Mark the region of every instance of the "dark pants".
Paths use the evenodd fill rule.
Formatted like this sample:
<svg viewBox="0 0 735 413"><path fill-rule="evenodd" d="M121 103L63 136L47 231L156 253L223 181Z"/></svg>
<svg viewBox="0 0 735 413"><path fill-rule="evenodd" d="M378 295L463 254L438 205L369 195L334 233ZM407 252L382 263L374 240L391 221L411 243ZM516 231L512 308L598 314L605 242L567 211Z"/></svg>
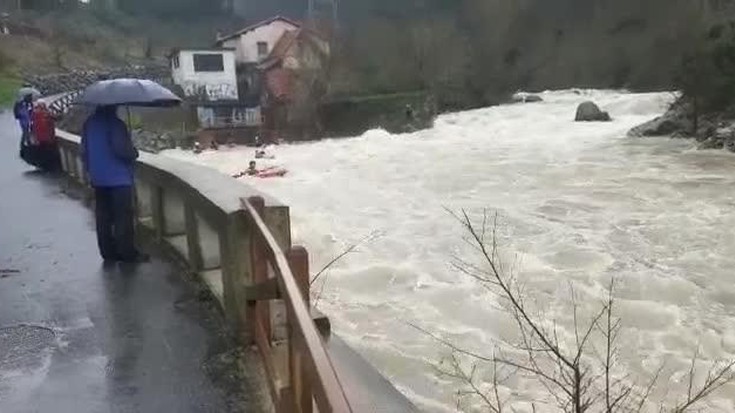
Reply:
<svg viewBox="0 0 735 413"><path fill-rule="evenodd" d="M133 196L133 187L125 186L121 187L95 187L96 205L96 228L100 253L104 260L134 260L138 254L134 243L134 219Z"/></svg>
<svg viewBox="0 0 735 413"><path fill-rule="evenodd" d="M22 132L21 136L20 145L20 149L23 150L23 147L26 146L30 145L30 143L31 133L30 128L26 128L21 125L21 132Z"/></svg>

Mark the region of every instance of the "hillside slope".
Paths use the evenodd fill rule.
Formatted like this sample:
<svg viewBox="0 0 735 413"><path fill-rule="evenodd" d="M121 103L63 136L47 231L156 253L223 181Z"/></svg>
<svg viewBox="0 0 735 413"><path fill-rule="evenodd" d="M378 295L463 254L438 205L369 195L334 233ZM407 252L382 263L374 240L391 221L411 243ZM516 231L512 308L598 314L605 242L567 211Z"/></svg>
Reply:
<svg viewBox="0 0 735 413"><path fill-rule="evenodd" d="M8 89L17 87L21 74L40 74L62 72L75 69L82 69L116 67L153 60L162 60L173 47L210 47L218 30L231 30L243 23L239 18L228 15L212 15L194 19L176 18L162 18L96 10L84 7L74 10L65 10L47 13L25 12L9 16L10 35L0 36L0 99L7 99Z"/></svg>

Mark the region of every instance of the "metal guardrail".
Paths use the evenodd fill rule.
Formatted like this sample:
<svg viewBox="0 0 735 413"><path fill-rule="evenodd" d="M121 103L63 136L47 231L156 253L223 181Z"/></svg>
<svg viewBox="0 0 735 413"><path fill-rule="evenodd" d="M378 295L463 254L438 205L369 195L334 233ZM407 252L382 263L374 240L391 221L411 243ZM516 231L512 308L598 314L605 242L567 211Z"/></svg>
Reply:
<svg viewBox="0 0 735 413"><path fill-rule="evenodd" d="M353 411L320 335L311 317L309 301L309 276L307 251L301 247L293 247L284 255L261 217L264 206L263 198L254 197L242 200L243 209L247 212L251 230L252 275L256 284L248 289L248 307L252 309L248 322L265 365L274 404L278 413L311 413L315 402L319 413L346 412ZM270 341L271 319L266 300L283 299L287 308L288 352L287 377L279 377L277 359L279 355ZM268 278L269 270L274 273L276 277Z"/></svg>

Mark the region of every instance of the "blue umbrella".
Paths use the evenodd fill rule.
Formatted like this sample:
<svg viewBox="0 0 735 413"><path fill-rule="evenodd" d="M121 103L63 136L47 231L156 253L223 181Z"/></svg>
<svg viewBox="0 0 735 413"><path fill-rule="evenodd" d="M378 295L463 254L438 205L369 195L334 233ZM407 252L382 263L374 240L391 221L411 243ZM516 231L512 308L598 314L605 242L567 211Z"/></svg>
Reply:
<svg viewBox="0 0 735 413"><path fill-rule="evenodd" d="M42 95L42 93L37 89L33 87L27 86L25 86L18 90L18 98L19 100L24 98L29 95L31 95L33 100L35 100L39 99Z"/></svg>
<svg viewBox="0 0 735 413"><path fill-rule="evenodd" d="M129 106L160 107L170 107L180 105L181 99L172 92L159 84L150 80L140 79L115 79L113 80L106 80L97 82L86 88L83 92L77 99L77 103L85 105L98 106L116 106L120 105Z"/></svg>

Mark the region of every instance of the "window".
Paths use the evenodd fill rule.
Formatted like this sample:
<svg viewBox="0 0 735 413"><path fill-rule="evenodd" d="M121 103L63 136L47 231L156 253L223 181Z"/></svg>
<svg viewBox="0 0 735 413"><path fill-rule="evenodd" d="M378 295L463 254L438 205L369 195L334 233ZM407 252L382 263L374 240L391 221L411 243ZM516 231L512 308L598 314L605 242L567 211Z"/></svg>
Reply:
<svg viewBox="0 0 735 413"><path fill-rule="evenodd" d="M178 69L180 66L180 60L179 55L175 55L172 60L173 65L174 69Z"/></svg>
<svg viewBox="0 0 735 413"><path fill-rule="evenodd" d="M194 64L194 68L195 72L220 72L224 71L224 63L222 54L193 54Z"/></svg>
<svg viewBox="0 0 735 413"><path fill-rule="evenodd" d="M269 52L268 47L268 43L266 42L257 42L257 46L258 56L260 58L266 58Z"/></svg>

